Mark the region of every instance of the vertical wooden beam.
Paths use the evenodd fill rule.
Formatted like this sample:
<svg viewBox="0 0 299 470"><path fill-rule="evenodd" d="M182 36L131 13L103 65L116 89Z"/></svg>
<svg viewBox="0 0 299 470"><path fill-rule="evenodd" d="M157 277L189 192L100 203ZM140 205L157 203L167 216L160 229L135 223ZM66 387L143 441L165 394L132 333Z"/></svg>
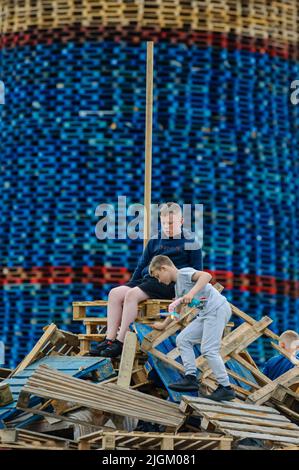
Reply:
<svg viewBox="0 0 299 470"><path fill-rule="evenodd" d="M122 353L117 382L117 385L124 388L129 389L130 385L133 368L134 363L137 344L137 337L135 333L129 331L126 334Z"/></svg>
<svg viewBox="0 0 299 470"><path fill-rule="evenodd" d="M84 355L89 352L90 346L90 341L87 339L80 339L80 350L79 355Z"/></svg>
<svg viewBox="0 0 299 470"><path fill-rule="evenodd" d="M147 57L146 80L146 121L145 144L145 170L144 193L144 205L145 209L144 218L144 248L145 248L150 237L151 211L151 189L152 167L152 132L153 110L153 57L154 43L150 40L147 44Z"/></svg>

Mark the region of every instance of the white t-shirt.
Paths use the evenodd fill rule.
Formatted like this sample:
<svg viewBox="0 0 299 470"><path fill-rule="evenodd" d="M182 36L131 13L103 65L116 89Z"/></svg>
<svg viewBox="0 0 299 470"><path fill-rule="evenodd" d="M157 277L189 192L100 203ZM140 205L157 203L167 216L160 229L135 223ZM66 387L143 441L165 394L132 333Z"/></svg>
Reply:
<svg viewBox="0 0 299 470"><path fill-rule="evenodd" d="M202 305L202 309L200 309L203 315L213 310L215 310L225 302L228 300L220 293L209 283L203 288L194 295L194 299L201 301ZM178 270L178 274L177 279L175 285L175 290L176 298L181 297L188 293L192 289L196 282L197 281L192 281L192 275L198 271L191 267L186 267Z"/></svg>

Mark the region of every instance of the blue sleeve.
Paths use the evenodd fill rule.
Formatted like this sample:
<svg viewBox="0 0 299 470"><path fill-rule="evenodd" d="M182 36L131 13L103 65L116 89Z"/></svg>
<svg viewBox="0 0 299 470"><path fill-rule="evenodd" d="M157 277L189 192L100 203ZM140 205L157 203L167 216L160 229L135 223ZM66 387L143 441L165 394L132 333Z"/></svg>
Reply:
<svg viewBox="0 0 299 470"><path fill-rule="evenodd" d="M152 253L151 244L152 246L151 240L149 240L141 256L140 257L134 272L130 280L133 281L131 280L141 279L142 277L142 272L145 267L149 265L152 258Z"/></svg>
<svg viewBox="0 0 299 470"><path fill-rule="evenodd" d="M199 271L202 271L203 267L202 256L202 252L201 248L199 248L195 250L190 250L189 253L190 266Z"/></svg>

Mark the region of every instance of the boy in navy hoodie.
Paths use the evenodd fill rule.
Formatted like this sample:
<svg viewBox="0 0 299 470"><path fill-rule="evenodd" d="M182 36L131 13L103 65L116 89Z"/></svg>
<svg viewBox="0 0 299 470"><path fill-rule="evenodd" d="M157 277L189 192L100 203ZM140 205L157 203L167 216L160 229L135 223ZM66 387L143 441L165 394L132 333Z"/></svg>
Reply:
<svg viewBox="0 0 299 470"><path fill-rule="evenodd" d="M202 254L199 242L196 237L192 237L192 233L182 228L183 222L182 212L179 205L172 202L162 205L160 212L161 229L158 233L158 238L151 238L148 242L134 272L130 281L123 285L114 288L109 291L107 313L107 331L106 338L97 348L92 354L99 355L105 357L116 357L121 354L125 335L128 330L131 323L136 319L138 311L138 303L149 298L162 299L172 299L175 297L174 282L169 285L163 285L154 277L149 274L148 267L153 257L159 254L163 254L169 257L178 269L190 266L197 270L202 270ZM192 249L186 249L185 244L192 244Z"/></svg>

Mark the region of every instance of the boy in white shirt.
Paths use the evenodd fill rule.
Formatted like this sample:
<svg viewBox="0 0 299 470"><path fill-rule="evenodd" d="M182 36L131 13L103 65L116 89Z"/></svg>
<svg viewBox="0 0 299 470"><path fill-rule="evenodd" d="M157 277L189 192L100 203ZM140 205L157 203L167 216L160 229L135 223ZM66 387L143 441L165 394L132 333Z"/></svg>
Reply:
<svg viewBox="0 0 299 470"><path fill-rule="evenodd" d="M231 400L235 399L235 394L230 385L229 378L222 358L220 354L221 342L225 326L231 316L231 308L226 298L221 294L209 283L212 277L208 272L198 271L190 267L178 269L167 256L157 255L152 260L149 267L150 275L156 277L161 283L168 284L175 281L175 289L176 297L182 297L182 303L189 304L194 298L202 303L197 316L177 337L176 341L185 370L185 378L179 382L168 386L172 389L178 391L198 391L197 370L193 346L201 342L201 353L208 363L219 385L214 392L206 397L216 401ZM157 322L152 326L157 329L163 329L173 320L169 317L162 322Z"/></svg>

